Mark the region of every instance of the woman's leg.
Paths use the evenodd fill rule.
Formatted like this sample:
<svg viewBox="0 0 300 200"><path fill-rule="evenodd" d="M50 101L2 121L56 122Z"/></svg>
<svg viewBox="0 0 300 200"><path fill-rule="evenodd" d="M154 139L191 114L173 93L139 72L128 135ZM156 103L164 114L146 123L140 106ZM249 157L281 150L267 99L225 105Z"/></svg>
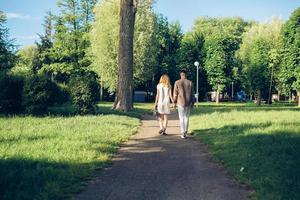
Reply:
<svg viewBox="0 0 300 200"><path fill-rule="evenodd" d="M168 124L168 115L165 114L164 117L164 121L163 125L164 129L166 129Z"/></svg>
<svg viewBox="0 0 300 200"><path fill-rule="evenodd" d="M163 130L164 126L163 128L163 119L164 119L162 114L160 114L159 117L159 122L160 130Z"/></svg>

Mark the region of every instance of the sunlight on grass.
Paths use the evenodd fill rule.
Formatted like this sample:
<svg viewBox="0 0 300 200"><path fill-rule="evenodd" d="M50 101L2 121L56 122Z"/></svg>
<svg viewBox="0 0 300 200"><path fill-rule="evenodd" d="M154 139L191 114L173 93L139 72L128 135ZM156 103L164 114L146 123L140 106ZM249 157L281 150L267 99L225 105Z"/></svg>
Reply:
<svg viewBox="0 0 300 200"><path fill-rule="evenodd" d="M210 152L218 161L222 162L232 175L238 180L251 186L255 191L254 196L258 199L266 200L295 199L300 199L300 195L299 191L300 185L300 158L299 154L300 150L300 110L290 105L281 106L277 105L258 107L249 106L244 104L226 104L219 106L210 106L207 104L201 105L193 111L191 118L191 128L196 138L208 145Z"/></svg>
<svg viewBox="0 0 300 200"><path fill-rule="evenodd" d="M72 107L68 106L64 108L55 108L56 115L42 117L26 116L22 116L0 117L0 195L1 199L61 199L66 197L79 189L83 186L88 178L94 173L96 169L102 168L107 165L120 144L128 139L130 135L136 132L140 122L139 118L146 109L144 104L139 105L138 108L126 114L108 109L108 103L100 103L99 110L106 111L97 115L79 116L72 116ZM64 111L62 116L59 115L58 111Z"/></svg>

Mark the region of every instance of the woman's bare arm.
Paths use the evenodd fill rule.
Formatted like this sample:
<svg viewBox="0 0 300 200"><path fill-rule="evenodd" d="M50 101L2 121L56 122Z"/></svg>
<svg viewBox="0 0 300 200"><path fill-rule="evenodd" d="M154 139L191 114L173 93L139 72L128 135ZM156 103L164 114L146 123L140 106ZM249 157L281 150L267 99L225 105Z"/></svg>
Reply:
<svg viewBox="0 0 300 200"><path fill-rule="evenodd" d="M155 106L157 106L159 97L159 90L157 89L155 101Z"/></svg>
<svg viewBox="0 0 300 200"><path fill-rule="evenodd" d="M169 91L169 96L173 104L174 104L174 101L172 93L172 88L170 88Z"/></svg>

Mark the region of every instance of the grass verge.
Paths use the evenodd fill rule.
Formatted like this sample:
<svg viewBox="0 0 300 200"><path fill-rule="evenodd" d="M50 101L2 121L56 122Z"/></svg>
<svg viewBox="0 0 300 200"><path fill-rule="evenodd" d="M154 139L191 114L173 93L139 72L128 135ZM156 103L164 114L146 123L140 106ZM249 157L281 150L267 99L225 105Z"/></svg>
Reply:
<svg viewBox="0 0 300 200"><path fill-rule="evenodd" d="M193 110L191 118L191 128L196 138L207 145L214 158L223 163L232 175L241 183L245 183L255 189L253 196L254 198L264 200L300 199L300 153L300 109L289 105L279 105L256 107L245 104L222 104L218 106L206 103Z"/></svg>
<svg viewBox="0 0 300 200"><path fill-rule="evenodd" d="M25 116L0 116L0 199L6 200L31 199L60 199L68 197L73 193L79 190L93 174L95 170L100 169L109 164L112 156L116 151L119 145L130 137L137 129L140 123L139 118L143 113L147 111L147 104L139 104L135 110L126 114L116 111L110 111L111 103L99 104L99 115L77 116L73 115L73 109L69 106L52 108L52 115L43 117Z"/></svg>

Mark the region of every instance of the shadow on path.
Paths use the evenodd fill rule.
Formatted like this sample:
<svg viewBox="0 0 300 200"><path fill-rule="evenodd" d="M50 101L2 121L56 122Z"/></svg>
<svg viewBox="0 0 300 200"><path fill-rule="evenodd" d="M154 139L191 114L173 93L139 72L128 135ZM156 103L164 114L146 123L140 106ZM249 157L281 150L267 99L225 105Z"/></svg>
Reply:
<svg viewBox="0 0 300 200"><path fill-rule="evenodd" d="M172 113L167 136L161 136L157 134L158 128L157 121L151 116L145 116L138 134L132 137L130 141L123 145L120 149L118 155L114 158L112 167L104 170L97 175L88 185L85 191L73 198L81 200L106 199L121 199L140 200L144 199L179 200L190 200L194 199L205 200L240 200L247 199L249 192L244 188L242 188L231 179L223 168L212 161L204 145L191 138L183 139L179 138L179 132L178 121L176 115Z"/></svg>

